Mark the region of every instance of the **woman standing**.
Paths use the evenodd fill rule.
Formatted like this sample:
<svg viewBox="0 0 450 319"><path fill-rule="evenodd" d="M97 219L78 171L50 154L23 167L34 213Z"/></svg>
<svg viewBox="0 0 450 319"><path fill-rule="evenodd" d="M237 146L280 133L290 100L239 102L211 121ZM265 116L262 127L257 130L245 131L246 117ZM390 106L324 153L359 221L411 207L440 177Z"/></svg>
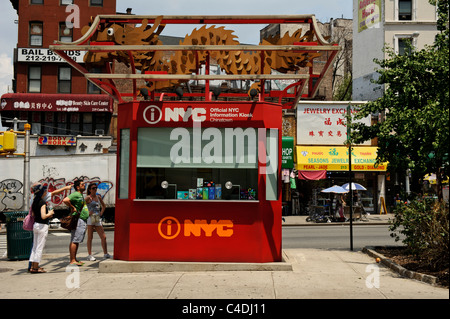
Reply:
<svg viewBox="0 0 450 319"><path fill-rule="evenodd" d="M107 247L106 236L101 221L101 217L105 211L106 207L101 197L97 192L98 185L92 182L87 189L87 195L85 199L89 212L89 218L87 222L87 231L88 239L87 237L88 260L92 261L96 260L92 253L92 245L93 233L94 227L97 232L101 240L101 244L103 249L104 254L104 258L108 258L112 257L108 253Z"/></svg>
<svg viewBox="0 0 450 319"><path fill-rule="evenodd" d="M48 233L48 225L50 218L52 218L54 214L53 210L49 211L46 202L47 190L47 186L43 185L38 185L35 190L33 203L32 206L32 210L35 221L33 228L33 247L31 252L29 261L31 262L30 273L45 273L46 271L42 268L39 267L46 241Z"/></svg>
<svg viewBox="0 0 450 319"><path fill-rule="evenodd" d="M338 213L336 217L338 217L342 220L345 220L344 209L345 205L346 205L345 201L344 196L343 194L339 194L339 196L336 205L336 212Z"/></svg>

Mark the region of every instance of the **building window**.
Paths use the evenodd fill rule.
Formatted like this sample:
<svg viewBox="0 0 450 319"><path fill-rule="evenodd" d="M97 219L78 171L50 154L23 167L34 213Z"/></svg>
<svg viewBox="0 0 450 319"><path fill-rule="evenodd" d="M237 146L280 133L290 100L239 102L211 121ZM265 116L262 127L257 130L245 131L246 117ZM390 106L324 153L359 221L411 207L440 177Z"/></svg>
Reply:
<svg viewBox="0 0 450 319"><path fill-rule="evenodd" d="M30 45L33 46L42 46L43 44L43 23L41 22L30 22Z"/></svg>
<svg viewBox="0 0 450 319"><path fill-rule="evenodd" d="M416 41L416 37L413 35L396 35L394 38L394 43L395 53L399 55L403 55L410 54L412 49L417 45Z"/></svg>
<svg viewBox="0 0 450 319"><path fill-rule="evenodd" d="M71 93L71 68L69 67L59 67L58 74L58 93Z"/></svg>
<svg viewBox="0 0 450 319"><path fill-rule="evenodd" d="M90 81L86 81L88 82L87 87L87 93L90 94L101 94L101 89ZM93 68L88 71L91 73L101 73L102 71L102 69L100 68Z"/></svg>
<svg viewBox="0 0 450 319"><path fill-rule="evenodd" d="M59 28L59 40L62 42L72 42L73 40L73 30L72 28L68 28L65 22L61 22Z"/></svg>
<svg viewBox="0 0 450 319"><path fill-rule="evenodd" d="M43 4L44 0L31 0L31 4Z"/></svg>
<svg viewBox="0 0 450 319"><path fill-rule="evenodd" d="M32 112L31 129L31 134L40 134L41 132L41 128L42 116L43 112Z"/></svg>
<svg viewBox="0 0 450 319"><path fill-rule="evenodd" d="M407 55L408 53L408 56L411 52L412 39L410 38L399 38L398 41L398 55L402 55L400 56Z"/></svg>
<svg viewBox="0 0 450 319"><path fill-rule="evenodd" d="M399 0L398 3L398 14L399 12L398 19L401 20L412 20L412 0Z"/></svg>
<svg viewBox="0 0 450 319"><path fill-rule="evenodd" d="M93 114L91 113L83 113L82 119L83 123L82 135L92 135L93 133Z"/></svg>
<svg viewBox="0 0 450 319"><path fill-rule="evenodd" d="M54 134L54 128L55 116L55 112L43 112L45 113L44 118L44 122L41 130L41 134Z"/></svg>
<svg viewBox="0 0 450 319"><path fill-rule="evenodd" d="M90 0L90 6L103 6L103 0Z"/></svg>
<svg viewBox="0 0 450 319"><path fill-rule="evenodd" d="M58 112L57 115L57 134L60 135L67 135L67 113L63 112Z"/></svg>
<svg viewBox="0 0 450 319"><path fill-rule="evenodd" d="M69 129L70 135L79 135L81 134L80 129L80 114L78 113L71 113L70 116Z"/></svg>
<svg viewBox="0 0 450 319"><path fill-rule="evenodd" d="M40 93L41 91L41 66L31 66L29 67L28 78L28 92L31 93Z"/></svg>
<svg viewBox="0 0 450 319"><path fill-rule="evenodd" d="M73 0L60 0L60 4L63 5L69 5L73 4Z"/></svg>

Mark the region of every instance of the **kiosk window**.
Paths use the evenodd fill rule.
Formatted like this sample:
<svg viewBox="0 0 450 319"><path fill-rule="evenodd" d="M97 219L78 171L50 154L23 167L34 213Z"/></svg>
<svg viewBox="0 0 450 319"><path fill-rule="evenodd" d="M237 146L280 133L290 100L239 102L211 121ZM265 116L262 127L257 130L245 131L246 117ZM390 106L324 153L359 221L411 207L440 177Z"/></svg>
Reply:
<svg viewBox="0 0 450 319"><path fill-rule="evenodd" d="M120 132L120 162L119 185L119 190L118 199L124 199L128 198L129 186L129 164L130 142L130 129L122 129Z"/></svg>
<svg viewBox="0 0 450 319"><path fill-rule="evenodd" d="M258 129L249 128L138 128L137 173L137 199L196 199L233 200L258 199Z"/></svg>

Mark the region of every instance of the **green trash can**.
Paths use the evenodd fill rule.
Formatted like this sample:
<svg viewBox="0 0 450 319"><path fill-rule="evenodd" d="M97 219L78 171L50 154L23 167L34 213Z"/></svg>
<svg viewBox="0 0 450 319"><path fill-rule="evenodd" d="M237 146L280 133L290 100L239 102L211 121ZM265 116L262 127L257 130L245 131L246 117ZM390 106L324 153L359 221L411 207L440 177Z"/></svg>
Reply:
<svg viewBox="0 0 450 319"><path fill-rule="evenodd" d="M23 222L24 218L28 215L28 211L18 211L20 212L15 212L3 213L6 217L7 237L7 255L8 259L13 260L18 260L29 259L31 253L33 242L33 231L28 231L23 229Z"/></svg>

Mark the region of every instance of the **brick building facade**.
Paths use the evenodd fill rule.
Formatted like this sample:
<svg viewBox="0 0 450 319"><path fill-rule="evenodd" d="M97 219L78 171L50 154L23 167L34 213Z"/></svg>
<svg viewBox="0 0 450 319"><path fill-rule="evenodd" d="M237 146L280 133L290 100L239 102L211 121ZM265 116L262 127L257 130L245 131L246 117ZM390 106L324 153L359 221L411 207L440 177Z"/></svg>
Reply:
<svg viewBox="0 0 450 319"><path fill-rule="evenodd" d="M71 42L78 39L82 36L82 28L90 23L91 19L100 14L116 14L116 1L90 0L30 0L24 1L10 0L18 15L18 33L17 46L14 51L14 66L13 93L2 95L2 121L15 118L24 121L28 121L32 126L32 134L85 135L108 134L113 108L112 99L86 80L84 76L74 69L48 48L56 40L67 42ZM66 52L79 62L83 62L83 52ZM67 21L73 23L73 27L68 27Z"/></svg>

